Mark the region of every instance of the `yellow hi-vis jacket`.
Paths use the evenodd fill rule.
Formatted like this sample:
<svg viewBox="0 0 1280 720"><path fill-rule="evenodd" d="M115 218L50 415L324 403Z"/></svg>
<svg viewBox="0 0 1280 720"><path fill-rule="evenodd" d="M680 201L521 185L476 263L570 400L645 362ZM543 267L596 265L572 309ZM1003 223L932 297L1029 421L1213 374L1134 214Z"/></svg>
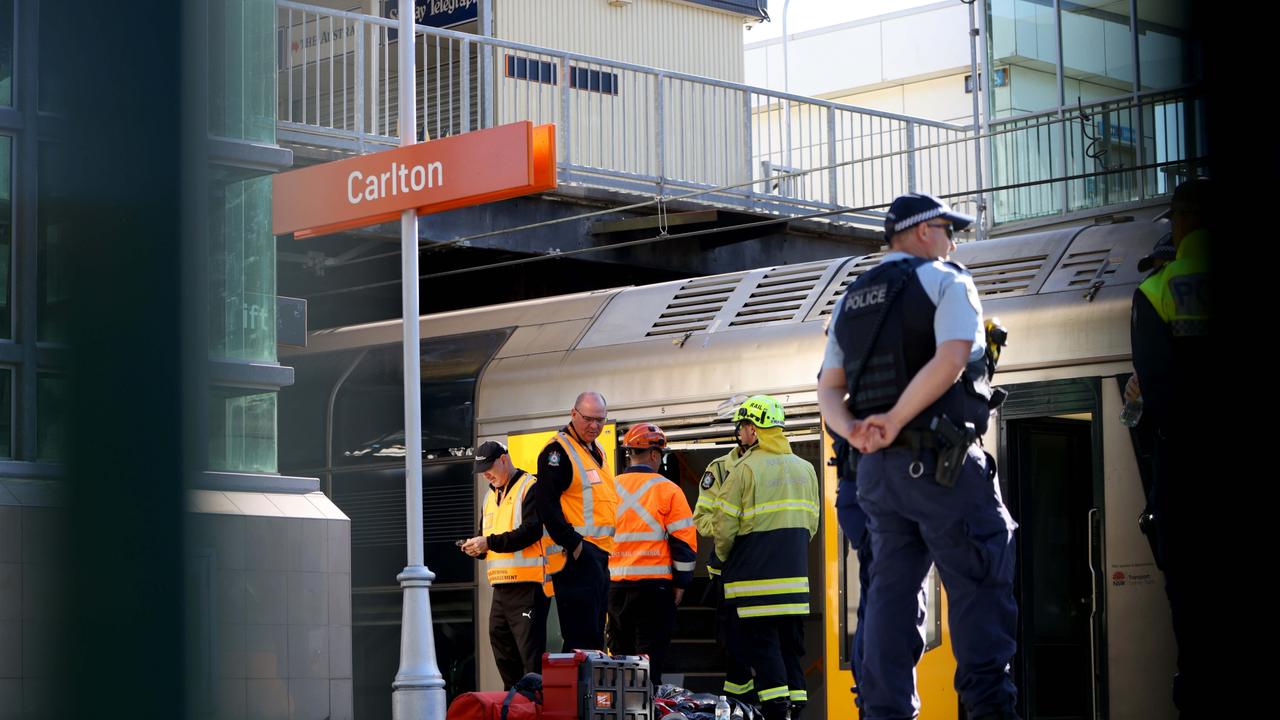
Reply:
<svg viewBox="0 0 1280 720"><path fill-rule="evenodd" d="M740 618L786 615L804 615L809 612L808 545L819 525L820 496L816 472L811 464L793 454L781 428L757 428L759 442L734 466L723 484L719 499L720 510L714 517L715 553L723 563L722 577L726 601L736 608Z"/></svg>
<svg viewBox="0 0 1280 720"><path fill-rule="evenodd" d="M497 552L490 549L485 556L488 582L492 585L520 582L535 582L542 585L545 593L549 596L553 594L546 572L546 550L551 544L549 539L544 535L537 541L515 552ZM520 473L514 485L508 489L499 501L497 492L491 487L484 498L481 532L485 537L508 533L520 527L524 521L524 503L538 478L528 473Z"/></svg>
<svg viewBox="0 0 1280 720"><path fill-rule="evenodd" d="M564 431L559 431L547 444L557 443L569 458L573 471L573 480L560 496L560 506L566 522L583 538L608 553L613 553L618 497L613 476L606 464L597 463L592 453ZM565 563L564 550L553 544L548 551L548 573L554 573L562 569Z"/></svg>
<svg viewBox="0 0 1280 720"><path fill-rule="evenodd" d="M1202 336L1206 334L1209 317L1208 280L1208 233L1202 230L1190 233L1184 237L1178 247L1176 259L1143 281L1139 288L1165 323L1174 337Z"/></svg>
<svg viewBox="0 0 1280 720"><path fill-rule="evenodd" d="M695 566L697 541L692 512L681 488L663 476L643 465L617 475L616 488L620 499L616 520L615 549L609 559L610 577L615 582L646 580L672 580L674 569L677 587L688 586Z"/></svg>
<svg viewBox="0 0 1280 720"><path fill-rule="evenodd" d="M739 448L735 447L727 453L709 463L700 481L699 496L694 508L693 515L698 534L707 537L714 537L714 515L720 511L719 498L723 483L729 472L742 456ZM708 574L714 577L720 575L721 569L719 560L713 552L708 559Z"/></svg>

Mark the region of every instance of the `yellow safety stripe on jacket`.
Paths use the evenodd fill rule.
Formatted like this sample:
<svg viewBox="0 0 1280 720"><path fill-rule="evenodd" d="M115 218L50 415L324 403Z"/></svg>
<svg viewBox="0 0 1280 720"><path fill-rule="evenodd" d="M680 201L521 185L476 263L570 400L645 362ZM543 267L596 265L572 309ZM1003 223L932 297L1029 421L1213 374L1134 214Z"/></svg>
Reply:
<svg viewBox="0 0 1280 720"><path fill-rule="evenodd" d="M1207 335L1209 318L1208 277L1208 236L1206 231L1196 231L1184 237L1178 248L1176 259L1142 282L1139 288L1175 337Z"/></svg>
<svg viewBox="0 0 1280 720"><path fill-rule="evenodd" d="M808 698L806 690L800 689L798 690L794 689L790 691L790 700L793 702L807 702Z"/></svg>
<svg viewBox="0 0 1280 720"><path fill-rule="evenodd" d="M806 615L809 611L809 603L788 603L784 604L751 606L738 608L738 617L745 618L784 615Z"/></svg>
<svg viewBox="0 0 1280 720"><path fill-rule="evenodd" d="M723 684L723 691L738 695L743 695L754 691L754 680L749 678L745 684L736 684L731 682L726 679Z"/></svg>
<svg viewBox="0 0 1280 720"><path fill-rule="evenodd" d="M739 515L744 518L751 518L761 515L789 510L800 510L818 517L819 511L817 504L813 502L802 500L786 500L763 503L750 508Z"/></svg>
<svg viewBox="0 0 1280 720"><path fill-rule="evenodd" d="M809 589L808 577L789 577L763 580L730 582L725 585L724 592L726 598L736 598L798 593L802 592L807 593Z"/></svg>

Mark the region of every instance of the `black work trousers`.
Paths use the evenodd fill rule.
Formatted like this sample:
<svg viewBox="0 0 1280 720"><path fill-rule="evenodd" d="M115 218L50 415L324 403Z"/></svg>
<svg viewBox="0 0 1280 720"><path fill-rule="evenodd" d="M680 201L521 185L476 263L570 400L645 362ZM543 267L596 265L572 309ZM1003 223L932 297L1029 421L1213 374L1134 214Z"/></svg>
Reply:
<svg viewBox="0 0 1280 720"><path fill-rule="evenodd" d="M589 542L583 541L580 558L574 559L571 553L567 554L565 567L552 576L558 615L563 642L562 652L570 652L575 649L592 650L605 650L604 631L610 581L608 569L608 553Z"/></svg>
<svg viewBox="0 0 1280 720"><path fill-rule="evenodd" d="M607 633L609 652L616 655L631 655L644 654L649 656L651 682L655 687L661 683L661 677L675 624L676 612L673 588L670 583L646 581L613 582L609 594Z"/></svg>
<svg viewBox="0 0 1280 720"><path fill-rule="evenodd" d="M489 621L489 634L494 657L505 688L509 688L527 673L541 673L541 658L546 649L546 615L550 602L544 593L540 583L518 582L493 585L493 598Z"/></svg>
<svg viewBox="0 0 1280 720"><path fill-rule="evenodd" d="M803 616L769 616L756 618L739 618L737 624L742 636L742 646L747 652L748 662L755 672L755 689L768 718L771 714L770 708L792 704L802 705L808 701L801 661L804 651Z"/></svg>
<svg viewBox="0 0 1280 720"><path fill-rule="evenodd" d="M723 595L723 581L716 575L710 579L710 592L712 602L716 609L716 638L720 647L725 675L722 694L749 703L755 703L755 685L751 669L746 660L747 652L742 634L738 627L737 609L725 602Z"/></svg>

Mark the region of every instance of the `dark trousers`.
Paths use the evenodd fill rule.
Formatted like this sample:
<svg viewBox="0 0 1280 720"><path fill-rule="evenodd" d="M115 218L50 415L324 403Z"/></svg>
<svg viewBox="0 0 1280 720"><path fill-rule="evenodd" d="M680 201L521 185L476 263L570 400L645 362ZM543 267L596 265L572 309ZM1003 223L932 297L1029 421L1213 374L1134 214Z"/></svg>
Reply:
<svg viewBox="0 0 1280 720"><path fill-rule="evenodd" d="M852 640L851 657L851 668L855 683L855 693L861 674L866 600L872 559L871 546L866 514L857 503L855 480L842 478L837 486L836 507L838 524L849 546L855 551L858 562L859 590L859 602L856 612L856 626ZM855 697L855 704L859 704Z"/></svg>
<svg viewBox="0 0 1280 720"><path fill-rule="evenodd" d="M747 656L742 632L738 626L738 619L736 609L725 602L723 595L723 584L720 577L712 577L710 586L716 613L716 638L721 650L722 662L725 672L724 692L727 696L734 697L744 702L755 703L755 686L751 669L746 660Z"/></svg>
<svg viewBox="0 0 1280 720"><path fill-rule="evenodd" d="M610 581L608 569L608 553L589 542L583 541L581 556L575 560L571 553L567 555L565 567L552 577L563 643L562 652L569 652L575 649L592 650L605 650L604 631Z"/></svg>
<svg viewBox="0 0 1280 720"><path fill-rule="evenodd" d="M613 582L609 592L607 634L609 653L620 655L644 654L649 656L651 682L655 687L661 683L661 677L675 624L676 610L672 584L645 581Z"/></svg>
<svg viewBox="0 0 1280 720"><path fill-rule="evenodd" d="M801 706L808 701L801 659L804 653L803 617L799 616L774 616L755 618L739 618L738 626L742 634L742 646L747 652L748 661L755 672L755 688L767 718L786 717L785 708L793 704Z"/></svg>
<svg viewBox="0 0 1280 720"><path fill-rule="evenodd" d="M1153 481L1148 505L1154 516L1156 560L1164 575L1166 592L1170 605L1174 635L1178 647L1177 670L1173 685L1173 698L1183 720L1204 717L1206 712L1203 694L1203 664L1207 655L1205 631L1207 618L1215 617L1204 602L1202 583L1195 582L1193 554L1205 531L1203 511L1195 507L1195 499L1190 495L1194 479L1210 476L1194 443L1178 443L1158 436L1153 457Z"/></svg>
<svg viewBox="0 0 1280 720"><path fill-rule="evenodd" d="M489 634L494 657L505 688L509 688L527 673L541 673L541 658L546 649L546 617L549 601L539 583L519 582L494 585L489 623Z"/></svg>
<svg viewBox="0 0 1280 720"><path fill-rule="evenodd" d="M1013 712L1016 692L1008 670L1016 649L1017 609L1013 594L1014 565L1013 522L1001 500L993 460L976 446L971 447L953 488L935 482L936 456L931 452L923 452L917 478L908 471L917 457L910 449L891 448L862 456L858 468L858 502L867 514L873 553L866 606L866 628L859 689L861 716L867 720L914 718L920 708L913 671L924 652L925 628L924 583L931 560L937 567L947 592L952 646L957 661L956 688L969 717Z"/></svg>

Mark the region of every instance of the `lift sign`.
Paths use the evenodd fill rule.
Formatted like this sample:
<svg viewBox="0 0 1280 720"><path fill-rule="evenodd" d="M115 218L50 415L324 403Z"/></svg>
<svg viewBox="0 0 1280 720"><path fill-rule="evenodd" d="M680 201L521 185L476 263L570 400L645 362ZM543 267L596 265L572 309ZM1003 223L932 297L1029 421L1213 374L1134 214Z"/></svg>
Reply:
<svg viewBox="0 0 1280 720"><path fill-rule="evenodd" d="M556 187L555 125L534 126L525 121L318 165L279 174L273 177L273 234L306 238L396 220L404 210L414 209L421 215L551 190Z"/></svg>

